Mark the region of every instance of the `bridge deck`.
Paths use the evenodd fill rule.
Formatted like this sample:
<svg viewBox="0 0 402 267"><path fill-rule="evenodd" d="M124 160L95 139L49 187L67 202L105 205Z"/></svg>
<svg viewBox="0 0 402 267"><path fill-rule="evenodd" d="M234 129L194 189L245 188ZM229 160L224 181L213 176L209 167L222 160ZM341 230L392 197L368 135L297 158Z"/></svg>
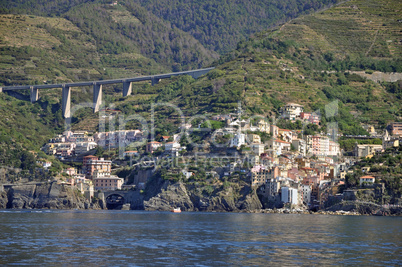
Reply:
<svg viewBox="0 0 402 267"><path fill-rule="evenodd" d="M215 68L213 67L209 68L178 72L146 76L142 76L130 78L107 80L92 81L71 83L55 84L33 85L6 86L2 87L3 91L8 90L17 90L38 89L49 89L54 88L73 87L77 87L97 85L114 84L128 82L135 82L158 79L164 79L169 78L173 76L183 75L200 76Z"/></svg>

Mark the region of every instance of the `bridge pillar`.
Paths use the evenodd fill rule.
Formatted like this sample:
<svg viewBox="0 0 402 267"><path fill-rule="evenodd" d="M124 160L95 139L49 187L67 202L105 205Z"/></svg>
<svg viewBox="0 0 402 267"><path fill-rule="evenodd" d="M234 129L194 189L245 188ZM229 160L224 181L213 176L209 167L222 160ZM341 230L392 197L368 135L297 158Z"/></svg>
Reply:
<svg viewBox="0 0 402 267"><path fill-rule="evenodd" d="M159 83L159 78L152 77L151 82L152 82L152 86L153 86Z"/></svg>
<svg viewBox="0 0 402 267"><path fill-rule="evenodd" d="M30 95L30 99L31 103L33 103L37 101L39 97L38 96L38 89L33 87L32 85L30 88L31 93Z"/></svg>
<svg viewBox="0 0 402 267"><path fill-rule="evenodd" d="M62 113L64 118L70 118L70 114L71 98L71 87L70 87L63 85L62 90Z"/></svg>
<svg viewBox="0 0 402 267"><path fill-rule="evenodd" d="M132 82L123 82L123 97L125 97L129 95L131 95L132 91Z"/></svg>
<svg viewBox="0 0 402 267"><path fill-rule="evenodd" d="M103 85L94 83L93 88L93 105L94 113L98 112L99 110L99 108L102 103L102 86Z"/></svg>

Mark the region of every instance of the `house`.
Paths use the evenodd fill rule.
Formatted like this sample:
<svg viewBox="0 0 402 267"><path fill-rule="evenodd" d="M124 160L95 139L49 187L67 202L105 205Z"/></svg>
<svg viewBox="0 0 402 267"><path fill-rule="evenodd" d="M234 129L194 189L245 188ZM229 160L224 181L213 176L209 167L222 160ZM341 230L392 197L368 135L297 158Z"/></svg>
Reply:
<svg viewBox="0 0 402 267"><path fill-rule="evenodd" d="M120 178L114 175L109 175L111 176L106 176L101 178L97 178L93 179L94 189L97 190L105 191L108 190L120 190L124 182L124 178Z"/></svg>
<svg viewBox="0 0 402 267"><path fill-rule="evenodd" d="M162 143L156 141L153 141L149 142L146 146L146 152L152 153L160 147L164 146L163 145Z"/></svg>
<svg viewBox="0 0 402 267"><path fill-rule="evenodd" d="M330 156L339 156L341 151L340 152L340 147L339 143L333 141L329 141L329 150L327 155Z"/></svg>
<svg viewBox="0 0 402 267"><path fill-rule="evenodd" d="M246 137L248 138L248 143L261 143L261 137L259 135L255 134L250 134Z"/></svg>
<svg viewBox="0 0 402 267"><path fill-rule="evenodd" d="M311 199L312 186L310 185L301 185L302 200L305 205L308 205L310 203Z"/></svg>
<svg viewBox="0 0 402 267"><path fill-rule="evenodd" d="M184 149L185 149L185 147L181 147L180 143L176 142L167 142L165 145L165 151L172 154L174 156L178 156L179 154L178 152Z"/></svg>
<svg viewBox="0 0 402 267"><path fill-rule="evenodd" d="M291 141L297 137L297 136L293 131L286 129L280 129L279 127L278 132L278 133L282 140L286 141L287 142L293 142Z"/></svg>
<svg viewBox="0 0 402 267"><path fill-rule="evenodd" d="M77 170L75 168L71 167L66 169L65 168L64 172L69 175L72 176L76 174L77 174Z"/></svg>
<svg viewBox="0 0 402 267"><path fill-rule="evenodd" d="M250 145L250 147L253 153L259 156L263 153L264 153L264 149L265 145L260 143L254 143Z"/></svg>
<svg viewBox="0 0 402 267"><path fill-rule="evenodd" d="M400 136L401 138L402 134L402 122L394 122L390 124L391 135L396 136Z"/></svg>
<svg viewBox="0 0 402 267"><path fill-rule="evenodd" d="M160 141L161 142L167 142L169 140L170 136L161 136Z"/></svg>
<svg viewBox="0 0 402 267"><path fill-rule="evenodd" d="M320 121L320 116L318 114L314 113L301 112L300 114L300 118L304 121L307 121L313 124L319 125Z"/></svg>
<svg viewBox="0 0 402 267"><path fill-rule="evenodd" d="M279 134L279 127L278 127L275 125L270 125L270 132L273 138L277 138Z"/></svg>
<svg viewBox="0 0 402 267"><path fill-rule="evenodd" d="M235 147L239 148L241 146L246 144L246 135L241 133L237 133L230 141L230 147Z"/></svg>
<svg viewBox="0 0 402 267"><path fill-rule="evenodd" d="M96 148L97 147L97 143L95 142L81 142L77 143L74 151L76 156L77 155L83 154L91 150Z"/></svg>
<svg viewBox="0 0 402 267"><path fill-rule="evenodd" d="M354 150L354 156L357 157L367 157L371 158L377 151L382 151L383 147L382 145L367 144L361 145L356 144Z"/></svg>
<svg viewBox="0 0 402 267"><path fill-rule="evenodd" d="M375 181L375 177L366 175L367 176L364 176L360 177L360 185L362 185L364 183L368 183L373 184Z"/></svg>
<svg viewBox="0 0 402 267"><path fill-rule="evenodd" d="M303 111L303 106L295 103L289 103L280 109L281 116L282 118L286 118L290 120L294 120L297 118L295 117L300 117L300 115Z"/></svg>
<svg viewBox="0 0 402 267"><path fill-rule="evenodd" d="M259 120L257 125L258 127L258 131L268 133L270 133L270 124L266 121L262 119L260 121Z"/></svg>
<svg viewBox="0 0 402 267"><path fill-rule="evenodd" d="M297 151L303 155L304 156L306 155L307 147L305 140L301 139L293 139L292 141L292 145L296 151Z"/></svg>
<svg viewBox="0 0 402 267"><path fill-rule="evenodd" d="M330 140L327 136L315 135L314 136L308 135L309 136L305 136L307 145L307 153L310 153L314 155L322 155L326 156L329 155Z"/></svg>
<svg viewBox="0 0 402 267"><path fill-rule="evenodd" d="M124 157L132 157L137 156L139 155L138 151L125 151L123 154Z"/></svg>
<svg viewBox="0 0 402 267"><path fill-rule="evenodd" d="M272 139L267 142L268 148L268 149L272 149L277 155L279 155L283 153L283 151L290 151L291 145L289 142L287 142L277 139Z"/></svg>

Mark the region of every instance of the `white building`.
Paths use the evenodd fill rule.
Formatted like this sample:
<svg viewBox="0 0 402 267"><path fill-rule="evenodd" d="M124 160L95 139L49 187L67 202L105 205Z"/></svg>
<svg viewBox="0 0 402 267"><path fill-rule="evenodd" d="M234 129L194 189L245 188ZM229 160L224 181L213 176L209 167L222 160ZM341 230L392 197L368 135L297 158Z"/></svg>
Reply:
<svg viewBox="0 0 402 267"><path fill-rule="evenodd" d="M235 147L239 148L241 146L246 144L246 135L241 133L237 133L231 140L230 143L230 147Z"/></svg>
<svg viewBox="0 0 402 267"><path fill-rule="evenodd" d="M307 149L307 145L305 140L301 139L294 139L293 141L292 139L292 144L294 148L304 156L306 155Z"/></svg>
<svg viewBox="0 0 402 267"><path fill-rule="evenodd" d="M364 183L369 183L373 184L375 181L375 177L371 176L364 176L360 177L360 185L362 185Z"/></svg>
<svg viewBox="0 0 402 267"><path fill-rule="evenodd" d="M298 205L298 193L297 189L289 187L282 187L281 190L281 201L285 203L289 203L291 204Z"/></svg>
<svg viewBox="0 0 402 267"><path fill-rule="evenodd" d="M303 112L303 106L295 103L289 103L280 109L281 117L283 118L287 118L291 120L295 120L295 118L300 116L301 112Z"/></svg>
<svg viewBox="0 0 402 267"><path fill-rule="evenodd" d="M250 145L250 147L253 153L259 156L260 155L263 153L264 153L264 146L265 148L264 144L258 143L254 143Z"/></svg>
<svg viewBox="0 0 402 267"><path fill-rule="evenodd" d="M95 142L81 142L77 143L74 151L76 156L87 152L91 150L96 148L97 147L97 143Z"/></svg>

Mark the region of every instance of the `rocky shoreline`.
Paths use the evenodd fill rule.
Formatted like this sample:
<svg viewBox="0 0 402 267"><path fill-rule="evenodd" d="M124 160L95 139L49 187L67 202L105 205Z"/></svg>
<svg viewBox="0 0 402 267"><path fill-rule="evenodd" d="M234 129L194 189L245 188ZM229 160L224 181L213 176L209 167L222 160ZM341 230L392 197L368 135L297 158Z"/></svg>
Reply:
<svg viewBox="0 0 402 267"><path fill-rule="evenodd" d="M313 211L299 208L289 209L290 208L265 209L261 204L256 195L251 192L239 199L235 199L231 196L230 191L220 195L208 197L204 197L189 190L181 182L177 183L172 183L165 181L160 181L161 183L144 195L137 193L120 208L126 210L166 211L170 211L172 207L179 207L184 211L256 213L296 214L337 215L349 215L402 216L402 207L385 207L372 203L362 203L358 201L344 201L324 210ZM68 185L60 184L53 182L47 183L35 183L19 185L5 185L1 186L0 195L0 209L108 209L106 201L102 198L94 200L90 202L77 190Z"/></svg>

